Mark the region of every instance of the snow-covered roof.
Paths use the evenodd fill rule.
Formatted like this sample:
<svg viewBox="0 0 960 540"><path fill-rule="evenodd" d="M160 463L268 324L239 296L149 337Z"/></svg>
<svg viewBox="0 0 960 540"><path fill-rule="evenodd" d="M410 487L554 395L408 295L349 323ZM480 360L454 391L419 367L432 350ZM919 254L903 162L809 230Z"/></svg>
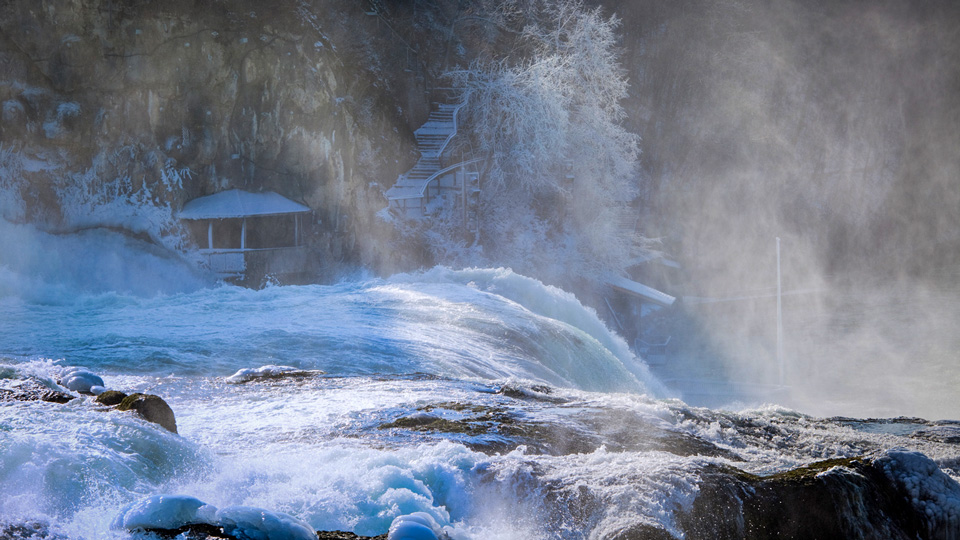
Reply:
<svg viewBox="0 0 960 540"><path fill-rule="evenodd" d="M657 261L665 266L677 269L681 268L679 263L666 257L662 252L650 251L638 256L630 259L625 266L627 268L640 265L648 262Z"/></svg>
<svg viewBox="0 0 960 540"><path fill-rule="evenodd" d="M237 189L233 189L192 200L185 204L180 214L181 219L200 219L233 218L310 212L310 208L286 198L274 192L253 193Z"/></svg>
<svg viewBox="0 0 960 540"><path fill-rule="evenodd" d="M670 306L675 302L676 298L656 289L632 280L623 277L615 276L608 279L608 284L615 288L640 297L645 300L664 306Z"/></svg>

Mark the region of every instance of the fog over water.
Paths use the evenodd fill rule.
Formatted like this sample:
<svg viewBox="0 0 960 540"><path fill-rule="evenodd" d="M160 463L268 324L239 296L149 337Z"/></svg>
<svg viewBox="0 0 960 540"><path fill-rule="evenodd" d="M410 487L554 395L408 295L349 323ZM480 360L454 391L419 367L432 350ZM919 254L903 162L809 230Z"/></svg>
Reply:
<svg viewBox="0 0 960 540"><path fill-rule="evenodd" d="M720 368L732 380L776 381L776 237L781 238L783 291L805 293L785 297L783 317L787 384L798 407L827 414L908 414L955 418L960 410L960 392L955 391L960 351L955 329L960 327L960 152L960 8L953 2L859 2L739 1L608 2L624 20L625 63L631 73L630 122L643 137L641 166L649 191L641 226L686 268L677 295L727 299L767 295L767 299L692 309L725 359Z"/></svg>

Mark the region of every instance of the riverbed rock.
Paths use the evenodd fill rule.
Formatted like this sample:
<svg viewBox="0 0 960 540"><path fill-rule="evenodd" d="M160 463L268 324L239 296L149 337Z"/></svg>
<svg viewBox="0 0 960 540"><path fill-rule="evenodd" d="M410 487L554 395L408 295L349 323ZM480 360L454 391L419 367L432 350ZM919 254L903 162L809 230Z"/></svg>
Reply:
<svg viewBox="0 0 960 540"><path fill-rule="evenodd" d="M158 396L150 394L135 393L125 397L116 408L121 411L133 410L144 419L150 422L157 423L169 431L177 434L177 428L174 414L172 410L164 400Z"/></svg>
<svg viewBox="0 0 960 540"><path fill-rule="evenodd" d="M123 392L115 390L108 390L98 395L95 401L100 404L110 406L118 406L128 395Z"/></svg>

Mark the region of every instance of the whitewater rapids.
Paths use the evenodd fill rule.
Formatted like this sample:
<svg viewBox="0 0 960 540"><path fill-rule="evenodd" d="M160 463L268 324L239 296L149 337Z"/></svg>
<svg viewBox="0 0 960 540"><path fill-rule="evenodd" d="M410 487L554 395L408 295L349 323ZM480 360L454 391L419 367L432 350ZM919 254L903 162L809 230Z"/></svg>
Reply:
<svg viewBox="0 0 960 540"><path fill-rule="evenodd" d="M0 267L0 389L30 377L54 388L69 366L80 366L101 376L107 388L161 395L176 412L179 436L129 414L104 409L85 396L61 405L34 401L0 402L0 523L39 522L63 539L130 538L129 532L109 528L123 507L157 494L181 494L220 507L246 505L287 513L319 530L348 530L363 535L384 534L397 516L426 512L453 539L607 538L640 523L680 536L676 513L690 508L698 493L703 469L730 463L753 474L767 474L830 458L850 457L902 448L929 456L947 487L935 493L936 511L960 513L951 487L960 475L960 428L955 423L899 422L813 418L774 406L746 411L715 411L690 407L672 397L622 341L572 295L504 269L436 270L325 286L269 287L259 291L208 283L203 276L111 233L68 240L78 252L107 243L124 258L119 267L92 262L75 275L67 263L41 273L29 258L5 259ZM138 278L117 282L110 276L115 267Z"/></svg>

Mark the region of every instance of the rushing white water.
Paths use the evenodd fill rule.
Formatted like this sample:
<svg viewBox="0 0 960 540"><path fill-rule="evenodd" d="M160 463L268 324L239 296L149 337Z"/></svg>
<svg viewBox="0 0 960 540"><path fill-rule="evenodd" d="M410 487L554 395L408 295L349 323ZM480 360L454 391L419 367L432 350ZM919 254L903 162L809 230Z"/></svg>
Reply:
<svg viewBox="0 0 960 540"><path fill-rule="evenodd" d="M900 446L922 451L955 479L960 461L949 424L824 421L775 407L735 413L690 408L671 397L620 339L570 294L503 269L448 269L328 286L274 287L258 290L213 285L178 261L113 232L93 231L68 237L49 236L28 228L5 225L0 279L0 388L11 388L30 378L53 388L68 366L81 366L103 377L106 388L164 396L176 413L179 435L81 396L63 405L38 401L0 402L0 514L5 522L41 521L68 538L127 538L128 532L109 528L122 509L146 497L165 493L189 496L219 508L247 505L286 513L320 530L348 530L365 535L384 534L396 517L423 511L453 538L603 538L638 522L676 532L675 511L689 507L698 493L698 472L711 463L729 463L762 474L832 457L852 456ZM577 504L586 494L599 504Z"/></svg>

